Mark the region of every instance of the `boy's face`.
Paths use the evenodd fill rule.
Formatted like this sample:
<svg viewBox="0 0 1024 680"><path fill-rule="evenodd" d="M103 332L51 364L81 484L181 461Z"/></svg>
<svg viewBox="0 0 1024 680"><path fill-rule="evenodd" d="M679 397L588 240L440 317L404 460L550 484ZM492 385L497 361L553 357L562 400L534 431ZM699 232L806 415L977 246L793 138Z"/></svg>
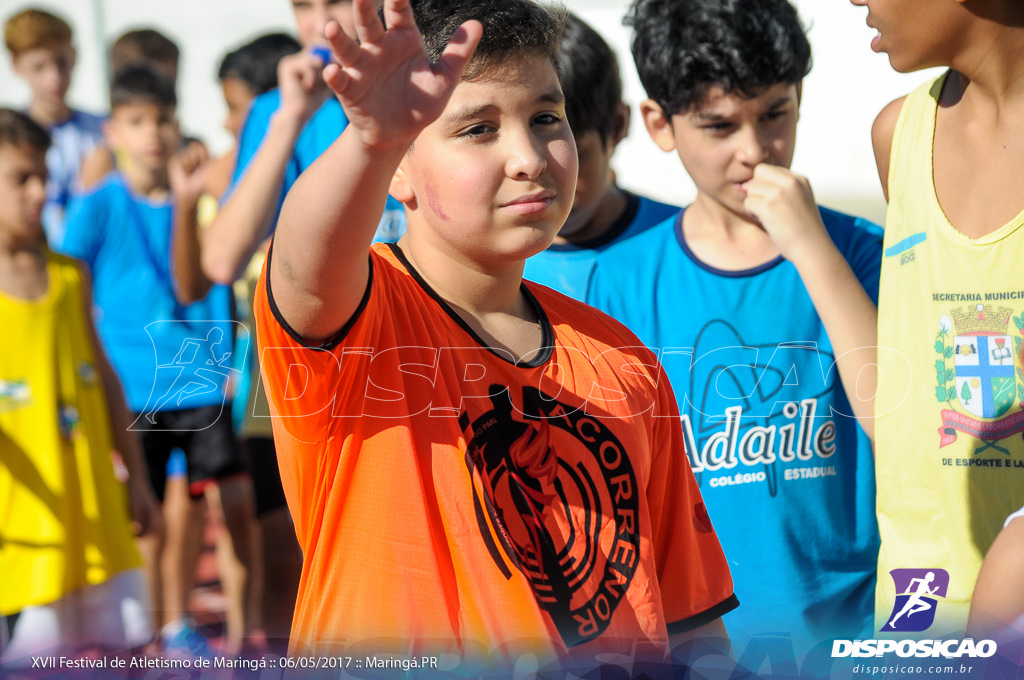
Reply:
<svg viewBox="0 0 1024 680"><path fill-rule="evenodd" d="M554 66L544 57L530 56L494 67L475 80L459 82L441 116L421 132L397 171L391 187L393 195L407 205L410 233L430 240L441 247L481 261L525 258L547 248L571 209L578 167L575 144L564 114L564 100Z"/></svg>
<svg viewBox="0 0 1024 680"><path fill-rule="evenodd" d="M596 130L589 130L575 135L579 165L579 171L572 209L568 218L559 233L560 237L570 237L587 227L592 221L606 194L614 183L614 176L610 164L616 147L625 136L629 123L629 108L622 103L616 118L615 129L610 136L606 137Z"/></svg>
<svg viewBox="0 0 1024 680"><path fill-rule="evenodd" d="M957 13L961 5L960 0L850 0L853 5L868 7L867 24L878 32L871 42L871 50L887 53L892 67L897 71L906 72L948 64L942 52L949 44L954 44L962 29Z"/></svg>
<svg viewBox="0 0 1024 680"><path fill-rule="evenodd" d="M47 172L44 151L25 145L0 144L0 235L24 241L33 241L44 238L41 217L46 198L46 186Z"/></svg>
<svg viewBox="0 0 1024 680"><path fill-rule="evenodd" d="M113 109L105 130L107 139L112 149L125 154L135 166L152 171L164 170L171 156L177 149L180 143L180 135L173 108L144 102L119 105Z"/></svg>
<svg viewBox="0 0 1024 680"><path fill-rule="evenodd" d="M295 18L299 42L306 48L316 45L328 45L323 35L324 28L330 20L337 21L346 34L355 37L354 20L352 10L352 0L292 0L292 7Z"/></svg>
<svg viewBox="0 0 1024 680"><path fill-rule="evenodd" d="M13 68L27 83L34 97L53 107L63 106L66 94L71 82L71 74L75 61L75 51L70 44L56 44L35 48L19 54L13 61Z"/></svg>
<svg viewBox="0 0 1024 680"><path fill-rule="evenodd" d="M672 115L670 119L666 119L660 107L651 100L645 101L641 106L647 128L655 142L665 151L676 150L684 167L694 182L699 193L739 216L748 216L744 205L749 181L753 178L754 167L763 162L789 168L794 154L800 92L797 85L778 83L755 97L746 99L736 94L728 94L718 87L711 88L703 101L685 112Z"/></svg>
<svg viewBox="0 0 1024 680"><path fill-rule="evenodd" d="M229 77L221 80L221 88L228 111L224 121L224 128L230 132L233 137L237 139L249 105L255 96L244 81L238 78Z"/></svg>

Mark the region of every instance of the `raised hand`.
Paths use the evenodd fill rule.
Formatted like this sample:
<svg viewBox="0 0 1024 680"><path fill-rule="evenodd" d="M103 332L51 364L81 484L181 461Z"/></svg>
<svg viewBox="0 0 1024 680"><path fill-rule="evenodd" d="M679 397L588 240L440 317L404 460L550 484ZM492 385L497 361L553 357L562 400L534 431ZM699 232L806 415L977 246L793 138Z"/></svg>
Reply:
<svg viewBox="0 0 1024 680"><path fill-rule="evenodd" d="M202 142L194 141L174 155L169 162L169 180L173 195L180 200L186 199L195 201L201 195L205 187L206 177L210 162L208 150Z"/></svg>
<svg viewBox="0 0 1024 680"><path fill-rule="evenodd" d="M823 224L808 180L783 167L762 163L754 169L754 176L748 187L744 206L761 224L783 256L792 261L806 252L812 252L821 245L821 239L830 240Z"/></svg>
<svg viewBox="0 0 1024 680"><path fill-rule="evenodd" d="M440 115L482 35L482 27L478 21L468 21L458 28L438 61L432 64L415 23L409 0L384 0L384 14L387 30L381 24L373 0L355 0L353 4L354 20L358 42L345 34L335 21L327 25L325 32L336 62L324 67L323 78L340 99L353 129L368 149L404 148L409 146L421 130Z"/></svg>
<svg viewBox="0 0 1024 680"><path fill-rule="evenodd" d="M281 58L278 67L278 84L281 100L279 112L293 119L300 127L306 123L330 94L330 90L325 86L320 76L324 63L321 57L307 50Z"/></svg>

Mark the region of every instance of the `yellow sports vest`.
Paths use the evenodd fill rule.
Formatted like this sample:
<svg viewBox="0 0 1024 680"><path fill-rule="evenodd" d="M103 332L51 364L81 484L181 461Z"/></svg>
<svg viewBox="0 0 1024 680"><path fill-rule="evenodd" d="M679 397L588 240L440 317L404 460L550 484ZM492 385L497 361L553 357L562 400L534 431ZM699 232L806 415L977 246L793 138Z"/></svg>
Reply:
<svg viewBox="0 0 1024 680"><path fill-rule="evenodd" d="M945 77L941 77L918 88L906 98L895 129L888 182L889 192L879 304L879 383L876 404L877 507L881 539L876 606L876 630L901 631L927 638L962 632L980 564L1007 515L1024 504L1024 376L1021 359L1024 318L1024 212L994 232L977 240L964 236L949 223L939 204L933 184L932 157L937 102ZM930 605L920 614L910 614L923 583L928 587ZM893 617L906 607L907 612L889 627Z"/></svg>
<svg viewBox="0 0 1024 680"><path fill-rule="evenodd" d="M118 572L141 565L130 528L124 487L115 479L111 458L112 444L107 405L89 333L80 271L72 259L49 253L47 267L49 290L42 299L27 301L0 294L0 526L0 615L14 614L26 606L50 603L83 586L104 582Z"/></svg>

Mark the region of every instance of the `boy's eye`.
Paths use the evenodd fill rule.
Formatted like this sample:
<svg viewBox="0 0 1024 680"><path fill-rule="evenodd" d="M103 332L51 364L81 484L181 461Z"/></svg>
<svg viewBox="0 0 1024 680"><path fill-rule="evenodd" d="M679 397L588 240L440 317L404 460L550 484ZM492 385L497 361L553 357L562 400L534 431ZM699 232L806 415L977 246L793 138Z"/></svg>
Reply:
<svg viewBox="0 0 1024 680"><path fill-rule="evenodd" d="M561 117L553 113L544 113L534 117L534 124L545 126L557 125L562 120Z"/></svg>
<svg viewBox="0 0 1024 680"><path fill-rule="evenodd" d="M773 121L778 120L786 116L788 111L784 109L781 109L770 111L764 115L764 119L768 121Z"/></svg>
<svg viewBox="0 0 1024 680"><path fill-rule="evenodd" d="M732 124L728 122L718 122L702 126L701 130L711 133L723 133L731 130Z"/></svg>
<svg viewBox="0 0 1024 680"><path fill-rule="evenodd" d="M462 130L459 134L460 137L469 138L473 138L482 136L494 131L494 127L485 123L479 123Z"/></svg>

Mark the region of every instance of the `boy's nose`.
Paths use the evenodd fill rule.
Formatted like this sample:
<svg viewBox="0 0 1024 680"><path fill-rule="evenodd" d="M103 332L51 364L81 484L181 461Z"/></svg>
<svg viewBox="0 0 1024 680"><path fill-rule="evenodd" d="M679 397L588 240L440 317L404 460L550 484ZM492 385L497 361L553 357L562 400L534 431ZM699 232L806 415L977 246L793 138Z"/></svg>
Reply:
<svg viewBox="0 0 1024 680"><path fill-rule="evenodd" d="M742 162L749 165L756 165L766 159L768 155L767 146L764 144L756 130L752 128L747 128L740 131L738 140L737 155Z"/></svg>
<svg viewBox="0 0 1024 680"><path fill-rule="evenodd" d="M540 140L535 139L532 134L525 133L518 136L511 142L512 148L507 164L507 173L510 178L534 179L544 172L548 166L544 146Z"/></svg>

